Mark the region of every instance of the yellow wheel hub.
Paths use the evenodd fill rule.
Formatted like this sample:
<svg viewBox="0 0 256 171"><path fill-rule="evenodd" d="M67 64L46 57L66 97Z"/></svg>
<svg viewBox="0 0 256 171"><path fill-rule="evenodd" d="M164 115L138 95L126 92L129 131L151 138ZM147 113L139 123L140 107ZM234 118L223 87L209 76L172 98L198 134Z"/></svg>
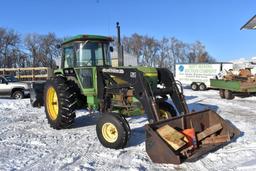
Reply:
<svg viewBox="0 0 256 171"><path fill-rule="evenodd" d="M116 126L111 123L105 123L102 127L102 134L105 140L111 143L113 143L117 140L118 136L118 132Z"/></svg>
<svg viewBox="0 0 256 171"><path fill-rule="evenodd" d="M168 119L170 115L170 112L166 111L162 109L160 109L159 111L160 113L160 117L159 115L160 119Z"/></svg>
<svg viewBox="0 0 256 171"><path fill-rule="evenodd" d="M47 110L49 115L52 120L56 120L58 115L59 109L58 103L58 99L56 91L53 87L49 87L51 88L48 88L46 98L46 104Z"/></svg>

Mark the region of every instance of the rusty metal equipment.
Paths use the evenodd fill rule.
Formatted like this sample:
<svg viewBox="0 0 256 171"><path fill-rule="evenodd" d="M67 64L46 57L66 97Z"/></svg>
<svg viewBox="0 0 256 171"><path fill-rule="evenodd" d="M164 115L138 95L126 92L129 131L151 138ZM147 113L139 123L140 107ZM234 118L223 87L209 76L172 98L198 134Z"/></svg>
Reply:
<svg viewBox="0 0 256 171"><path fill-rule="evenodd" d="M222 147L228 143L234 140L240 135L240 131L234 126L229 122L226 121L216 113L210 110L203 111L192 113L184 115L174 118L150 124L145 125L146 133L146 149L147 153L153 162L158 163L166 163L179 164L183 162L191 162L196 160L201 157L201 156L210 152L218 149ZM196 134L207 128L220 123L223 128L218 132L217 132L219 136L229 135L231 141L227 142L218 143L210 144L206 144L198 143L197 148L193 151L189 157L183 156L180 152L182 151L176 151L164 141L162 139L157 133L156 130L161 127L167 124L178 130L182 130L194 127Z"/></svg>

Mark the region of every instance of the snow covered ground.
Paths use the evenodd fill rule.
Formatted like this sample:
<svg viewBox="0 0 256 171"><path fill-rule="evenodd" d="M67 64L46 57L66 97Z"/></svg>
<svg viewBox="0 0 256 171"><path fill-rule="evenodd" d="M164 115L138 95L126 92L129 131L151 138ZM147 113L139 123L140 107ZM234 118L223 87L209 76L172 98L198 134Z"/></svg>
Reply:
<svg viewBox="0 0 256 171"><path fill-rule="evenodd" d="M228 119L238 128L242 131L242 134L237 140L214 152L206 155L198 161L179 165L165 164L155 164L151 162L145 151L145 138L143 126L147 121L146 117L138 117L128 118L132 129L132 135L127 148L120 150L115 150L104 148L97 139L95 128L95 124L99 115L86 113L83 111L78 111L75 125L71 129L61 130L55 130L49 127L44 112L44 108L39 109L30 107L29 99L20 100L4 99L0 99L0 170L198 170L202 171L207 170L256 170L256 97L242 98L236 98L231 101L221 99L218 95L218 91L212 90L201 92L194 92L185 88L185 94L189 104L189 108L198 110L206 108L210 108L220 114L224 119Z"/></svg>

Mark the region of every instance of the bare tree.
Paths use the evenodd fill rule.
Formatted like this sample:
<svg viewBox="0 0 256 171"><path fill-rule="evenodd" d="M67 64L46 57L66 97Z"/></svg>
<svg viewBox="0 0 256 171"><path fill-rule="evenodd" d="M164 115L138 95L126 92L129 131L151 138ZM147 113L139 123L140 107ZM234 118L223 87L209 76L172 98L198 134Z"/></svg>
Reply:
<svg viewBox="0 0 256 171"><path fill-rule="evenodd" d="M36 58L37 59L38 59L40 55L40 45L41 47L40 41L41 37L40 35L35 33L33 33L26 35L26 36L24 40L25 47L26 47L29 52L29 54L32 60L32 65L34 68L37 64Z"/></svg>
<svg viewBox="0 0 256 171"><path fill-rule="evenodd" d="M49 33L46 35L41 35L33 33L34 34L28 34L25 38L24 43L25 41L25 45L28 50L32 60L32 65L33 67L40 66L46 66L54 68L56 65L54 58L55 59L60 56L60 51L57 47L57 43L58 45L61 41L62 40L58 39L54 33Z"/></svg>
<svg viewBox="0 0 256 171"><path fill-rule="evenodd" d="M124 52L125 50L126 52L131 54L137 57L137 61L138 65L140 62L140 58L142 54L143 38L144 37L136 33L135 33L130 37L123 37L122 42L124 48Z"/></svg>
<svg viewBox="0 0 256 171"><path fill-rule="evenodd" d="M153 37L140 35L136 33L129 37L122 37L122 43L125 51L137 57L137 63L143 66L164 67L169 69L175 72L175 63L198 63L215 62L214 58L210 56L205 47L199 40L191 44L182 41L174 37L169 38L163 37L162 39L158 40Z"/></svg>
<svg viewBox="0 0 256 171"><path fill-rule="evenodd" d="M2 67L15 67L16 63L15 59L17 58L17 55L19 55L20 49L20 35L16 32L15 31L10 29L0 28L0 63Z"/></svg>
<svg viewBox="0 0 256 171"><path fill-rule="evenodd" d="M174 62L178 62L179 63L183 62L187 62L187 53L189 49L189 48L188 44L184 43L183 41L179 40L174 37L172 37L171 40L171 50L174 60Z"/></svg>
<svg viewBox="0 0 256 171"><path fill-rule="evenodd" d="M190 63L204 63L215 62L215 59L210 56L206 50L204 45L199 41L196 41L196 42L190 45L190 51L188 57Z"/></svg>
<svg viewBox="0 0 256 171"><path fill-rule="evenodd" d="M60 55L60 51L57 47L57 45L61 43L61 40L57 38L55 34L53 33L49 33L46 35L42 36L41 48L43 56L43 58L41 59L44 66L50 66L52 68L56 66L55 60L54 59L58 58Z"/></svg>
<svg viewBox="0 0 256 171"><path fill-rule="evenodd" d="M168 64L172 63L173 58L172 57L170 45L170 40L168 38L164 37L159 41L158 51L157 66L158 67L170 68L171 70L171 65Z"/></svg>
<svg viewBox="0 0 256 171"><path fill-rule="evenodd" d="M156 61L158 49L159 45L156 39L152 38L154 37L143 36L143 40L142 53L142 58L141 62L143 66L151 66L155 67L156 65Z"/></svg>

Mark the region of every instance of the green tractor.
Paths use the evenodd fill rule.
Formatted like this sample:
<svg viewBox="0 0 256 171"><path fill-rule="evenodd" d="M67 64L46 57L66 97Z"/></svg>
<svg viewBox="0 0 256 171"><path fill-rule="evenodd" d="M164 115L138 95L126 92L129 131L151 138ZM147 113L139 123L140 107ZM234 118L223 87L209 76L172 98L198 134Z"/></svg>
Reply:
<svg viewBox="0 0 256 171"><path fill-rule="evenodd" d="M166 162L179 163L180 161L173 153L167 154L168 151L157 151L163 149L164 144L161 139L154 143L155 139L153 133L158 126L155 124L168 124L170 121L175 123L176 127L183 125L184 130L184 118L182 123L181 118L187 114L190 118L188 107L183 97L182 87L177 84L172 73L168 69L162 68L138 67L112 67L110 53L113 49L110 45L113 40L109 37L92 35L78 35L63 42L61 46L62 54L61 67L54 71L53 77L44 83L34 83L31 92L31 102L34 107L44 106L47 119L51 127L55 129L62 129L69 128L75 121L76 116L75 112L77 109L86 108L91 111L97 110L101 115L97 122L96 128L97 136L102 145L109 148L118 149L123 148L127 145L131 132L129 124L125 118L136 110L139 113L146 113L150 124L149 126L145 126L146 130L146 150L153 161L158 162ZM213 112L206 111L192 115L189 121L193 120L193 125L203 125L202 121L211 124L211 122L198 119L199 116L206 116L214 118L221 118ZM166 102L171 97L172 103ZM229 129L230 134L235 131ZM214 119L209 120L214 121Z"/></svg>
<svg viewBox="0 0 256 171"><path fill-rule="evenodd" d="M75 110L82 108L100 111L102 115L97 124L97 134L100 141L104 146L112 148L123 148L127 143L130 132L130 126L124 117L136 114L151 113L155 112L159 115L150 114L149 118L150 122L171 118L176 116L177 112L173 105L167 102L169 91L175 91L175 102L178 104L177 109L183 113L189 112L182 96L178 91L172 75L168 70L145 67L121 67L115 68L111 67L111 59L110 54L113 49L110 45L113 40L109 37L92 35L79 35L64 41L61 46L62 54L61 67L54 71L54 76L44 84L34 83L33 87L34 92L32 93L31 100L33 106L45 106L46 115L50 125L56 129L61 129L70 127L75 122ZM157 86L164 77L165 74L172 76L167 82L175 88L171 90L158 88ZM162 78L158 77L160 73L163 73Z"/></svg>

